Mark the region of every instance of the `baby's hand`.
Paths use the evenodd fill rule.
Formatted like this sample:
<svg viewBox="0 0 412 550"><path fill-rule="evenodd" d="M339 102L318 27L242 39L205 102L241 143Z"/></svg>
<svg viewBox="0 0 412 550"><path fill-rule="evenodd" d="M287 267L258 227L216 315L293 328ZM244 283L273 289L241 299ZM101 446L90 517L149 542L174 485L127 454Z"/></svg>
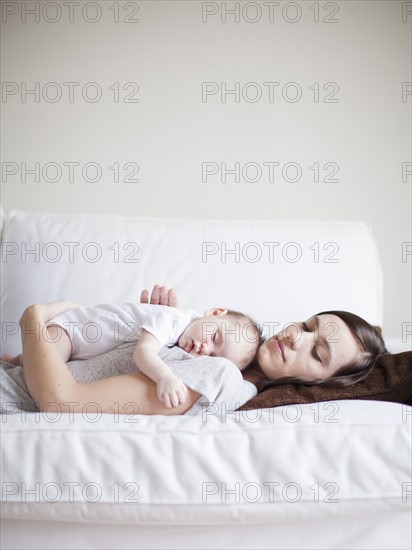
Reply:
<svg viewBox="0 0 412 550"><path fill-rule="evenodd" d="M175 374L171 373L163 376L157 381L157 393L159 400L163 402L167 408L175 407L185 402L187 395L187 387Z"/></svg>

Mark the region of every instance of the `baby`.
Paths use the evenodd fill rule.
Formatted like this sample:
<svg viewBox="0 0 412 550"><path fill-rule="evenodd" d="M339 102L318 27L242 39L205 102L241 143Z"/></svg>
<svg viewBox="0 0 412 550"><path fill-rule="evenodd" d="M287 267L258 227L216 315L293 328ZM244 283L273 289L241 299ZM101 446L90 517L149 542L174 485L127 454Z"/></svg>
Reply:
<svg viewBox="0 0 412 550"><path fill-rule="evenodd" d="M256 354L261 336L260 328L252 319L241 313L221 308L213 308L206 311L202 318L195 311L184 311L172 307L128 302L120 305L102 304L92 307L76 306L47 322L49 340L53 342L64 361L87 359L111 350L126 341L137 341L133 354L133 359L137 368L157 384L157 396L168 407L173 407L185 402L187 392L187 388L171 369L159 356L159 352L163 346L172 346L177 345L186 352L195 356L215 356L229 358L241 371L250 364ZM21 355L8 361L14 364L21 364Z"/></svg>

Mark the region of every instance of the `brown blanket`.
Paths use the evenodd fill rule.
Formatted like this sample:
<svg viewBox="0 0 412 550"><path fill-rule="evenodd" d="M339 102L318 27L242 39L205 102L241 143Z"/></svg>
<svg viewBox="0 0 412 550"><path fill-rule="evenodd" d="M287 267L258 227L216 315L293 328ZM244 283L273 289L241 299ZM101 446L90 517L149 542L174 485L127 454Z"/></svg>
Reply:
<svg viewBox="0 0 412 550"><path fill-rule="evenodd" d="M246 410L281 406L291 404L303 404L317 402L348 399L364 399L412 404L412 351L395 354L390 354L379 359L373 371L363 380L347 387L339 387L307 386L300 384L287 384L269 387L243 405L239 410Z"/></svg>

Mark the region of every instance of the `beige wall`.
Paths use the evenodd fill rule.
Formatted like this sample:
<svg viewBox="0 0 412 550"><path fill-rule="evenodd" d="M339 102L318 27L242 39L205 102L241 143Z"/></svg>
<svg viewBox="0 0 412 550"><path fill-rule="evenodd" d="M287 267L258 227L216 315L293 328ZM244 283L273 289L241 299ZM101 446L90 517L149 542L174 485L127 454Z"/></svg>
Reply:
<svg viewBox="0 0 412 550"><path fill-rule="evenodd" d="M25 2L27 9L37 9L38 15L25 14L22 2L3 2L2 204L6 214L12 209L179 217L359 220L369 222L377 239L383 265L385 286L385 336L402 338L402 323L411 322L411 255L402 262L402 247L411 242L411 127L412 83L410 50L412 9L411 2L371 1L360 2L200 2L196 1L82 2ZM222 162L231 170L239 163L239 182L232 173L222 182ZM38 162L39 182L32 173L24 175L24 166L32 170ZM239 97L223 91L235 89L238 82ZM227 10L238 9L238 22ZM314 181L317 165L320 181ZM93 101L98 89L101 99ZM70 182L70 165L75 176ZM92 182L98 171L101 179Z"/></svg>

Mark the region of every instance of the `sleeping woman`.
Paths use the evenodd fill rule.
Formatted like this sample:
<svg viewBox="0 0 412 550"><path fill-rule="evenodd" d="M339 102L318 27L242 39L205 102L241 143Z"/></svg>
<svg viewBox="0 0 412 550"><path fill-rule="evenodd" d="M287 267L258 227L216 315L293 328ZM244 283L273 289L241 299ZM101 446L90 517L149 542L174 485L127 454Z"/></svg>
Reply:
<svg viewBox="0 0 412 550"><path fill-rule="evenodd" d="M177 347L162 350L161 357L188 388L184 402L175 407L168 407L158 399L155 383L136 368L133 362L134 343L126 343L112 351L85 361L75 361L66 365L56 350L48 334L47 321L72 307L70 302L61 301L47 304L37 304L26 308L21 318L24 382L16 367L4 363L0 372L2 379L2 413L15 412L20 409L47 411L52 406L63 412L82 412L89 403L98 404L102 413L138 414L191 415L200 414L209 403L224 404L227 410L234 410L253 397L270 382L279 384L296 381L306 384L350 385L366 377L373 368L378 358L387 353L383 339L366 321L352 313L339 311L322 312L312 316L305 322L291 324L281 332L266 340L258 349L255 362L242 372L228 359L219 357L194 357ZM176 294L165 287L157 287L152 292L151 303L177 306ZM148 301L148 293L143 291L142 302Z"/></svg>

